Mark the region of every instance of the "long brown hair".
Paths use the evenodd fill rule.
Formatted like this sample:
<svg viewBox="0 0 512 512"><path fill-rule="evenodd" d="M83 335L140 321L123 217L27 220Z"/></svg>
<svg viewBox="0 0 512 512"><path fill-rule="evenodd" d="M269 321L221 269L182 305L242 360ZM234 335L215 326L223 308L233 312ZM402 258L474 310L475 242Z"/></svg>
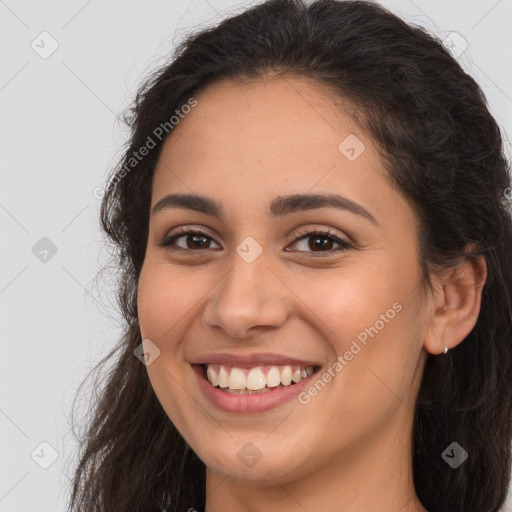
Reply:
<svg viewBox="0 0 512 512"><path fill-rule="evenodd" d="M489 111L481 89L434 37L419 27L413 27L374 3L363 1L334 1L270 0L225 20L216 27L191 35L179 46L169 63L146 81L140 89L129 118L131 137L119 166L113 169L101 207L101 227L115 248L119 303L124 329L118 344L95 368L103 372L94 382L96 398L85 421L84 433L77 438L81 449L68 510L88 512L156 512L168 506L170 511L203 510L205 498L205 467L168 419L151 386L145 367L133 354L142 341L137 316L137 283L147 243L152 176L165 137L155 137L155 129L166 121L198 91L223 78L259 78L269 71L313 78L356 106L358 123L377 141L393 184L409 200L420 221L421 262L427 281L429 264L450 265L462 258L485 256L488 274L477 324L465 340L445 356L428 355L415 412L412 461L416 493L430 512L496 512L504 501L510 477L512 426L512 226L507 204L511 185L499 127ZM441 452L455 440L470 454L467 460L454 470L441 458ZM132 154L146 144L151 136L156 146L135 165Z"/></svg>

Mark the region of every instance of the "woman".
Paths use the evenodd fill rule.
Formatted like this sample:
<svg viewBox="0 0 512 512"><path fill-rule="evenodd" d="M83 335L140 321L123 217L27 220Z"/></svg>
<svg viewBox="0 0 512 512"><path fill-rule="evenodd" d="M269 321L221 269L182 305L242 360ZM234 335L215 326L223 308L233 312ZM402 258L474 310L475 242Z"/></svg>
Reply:
<svg viewBox="0 0 512 512"><path fill-rule="evenodd" d="M178 48L174 60L142 87L133 109L131 144L111 179L102 204L102 227L118 248L119 296L126 328L118 346L106 359L116 357L88 427L75 477L70 510L92 511L220 510L497 512L506 495L510 475L512 288L512 227L507 203L510 181L499 128L488 110L482 91L436 39L371 2L270 0L191 37Z"/></svg>

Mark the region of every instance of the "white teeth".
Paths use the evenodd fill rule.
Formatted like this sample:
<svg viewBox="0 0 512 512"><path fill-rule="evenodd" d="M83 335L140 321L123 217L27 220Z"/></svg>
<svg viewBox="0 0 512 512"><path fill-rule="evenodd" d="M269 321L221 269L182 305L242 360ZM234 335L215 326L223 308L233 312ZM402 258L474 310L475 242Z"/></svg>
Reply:
<svg viewBox="0 0 512 512"><path fill-rule="evenodd" d="M282 385L287 386L291 384L292 378L292 371L291 366L284 366L281 372L281 381Z"/></svg>
<svg viewBox="0 0 512 512"><path fill-rule="evenodd" d="M229 378L229 389L238 389L242 390L246 388L246 378L244 373L241 369L237 368L232 368Z"/></svg>
<svg viewBox="0 0 512 512"><path fill-rule="evenodd" d="M275 387L279 386L281 382L281 378L279 369L276 367L272 367L268 372L266 378L266 383L267 387Z"/></svg>
<svg viewBox="0 0 512 512"><path fill-rule="evenodd" d="M246 376L247 370L235 367L226 367L222 365L216 365L206 364L206 377L212 386L221 388L228 391L240 394L247 394L258 393L281 386L287 386L298 383L313 373L314 367L292 367L291 365L281 366L271 366L265 376L262 367L251 368Z"/></svg>
<svg viewBox="0 0 512 512"><path fill-rule="evenodd" d="M219 371L218 386L222 388L228 388L229 386L229 378L228 374L226 370L223 366L221 366Z"/></svg>
<svg viewBox="0 0 512 512"><path fill-rule="evenodd" d="M260 368L252 368L247 377L247 383L246 387L250 390L258 390L262 389L266 387L266 380L264 374Z"/></svg>
<svg viewBox="0 0 512 512"><path fill-rule="evenodd" d="M217 374L210 365L209 367L208 365L207 371L207 375L208 379L213 386L217 386L219 383L218 375Z"/></svg>

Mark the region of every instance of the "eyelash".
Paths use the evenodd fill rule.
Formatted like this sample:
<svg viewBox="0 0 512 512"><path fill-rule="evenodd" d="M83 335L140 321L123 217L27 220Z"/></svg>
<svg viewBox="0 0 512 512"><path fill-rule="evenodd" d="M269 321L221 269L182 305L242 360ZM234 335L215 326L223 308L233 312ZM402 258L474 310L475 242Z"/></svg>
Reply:
<svg viewBox="0 0 512 512"><path fill-rule="evenodd" d="M292 245L304 239L316 237L329 238L340 246L338 249L317 252L313 251L298 251L301 252L309 252L316 257L323 255L328 255L355 248L352 244L345 240L341 239L328 229L318 229L308 230L308 228L303 228L296 233ZM192 235L198 235L213 240L211 236L200 230L183 228L183 229L169 237L163 239L158 245L168 250L173 251L189 252L207 251L212 249L184 249L173 245L176 240L182 237Z"/></svg>

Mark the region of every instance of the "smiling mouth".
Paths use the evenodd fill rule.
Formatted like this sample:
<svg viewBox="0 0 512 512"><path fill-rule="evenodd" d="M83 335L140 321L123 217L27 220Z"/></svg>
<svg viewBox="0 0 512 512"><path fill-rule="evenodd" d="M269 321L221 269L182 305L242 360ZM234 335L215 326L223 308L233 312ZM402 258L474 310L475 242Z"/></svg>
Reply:
<svg viewBox="0 0 512 512"><path fill-rule="evenodd" d="M302 366L294 365L272 366L259 366L251 368L240 368L217 364L201 364L203 377L212 387L219 389L225 393L241 395L264 394L286 387L291 387L319 371L320 366Z"/></svg>

